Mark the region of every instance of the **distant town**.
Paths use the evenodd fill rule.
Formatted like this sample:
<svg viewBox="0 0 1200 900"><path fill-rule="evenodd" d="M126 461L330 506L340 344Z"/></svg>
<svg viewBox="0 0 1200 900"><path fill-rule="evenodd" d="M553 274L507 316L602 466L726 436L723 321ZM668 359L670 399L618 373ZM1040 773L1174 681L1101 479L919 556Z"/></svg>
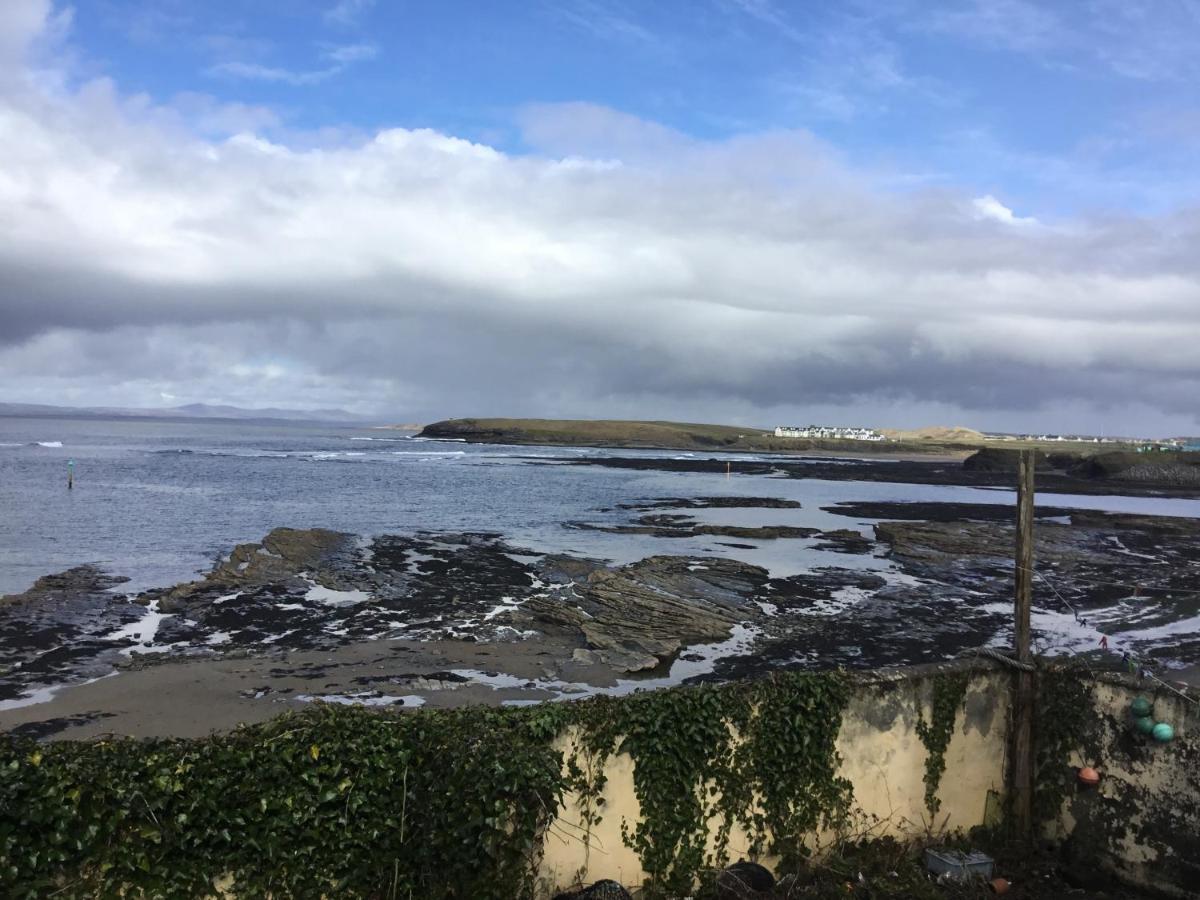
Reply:
<svg viewBox="0 0 1200 900"><path fill-rule="evenodd" d="M1138 450L1167 450L1200 451L1200 441L1185 438L1151 439L1145 438L1080 435L984 433L987 440L1008 441L1059 442L1136 445Z"/></svg>
<svg viewBox="0 0 1200 900"><path fill-rule="evenodd" d="M1174 438L1158 439L1070 434L1032 433L1025 434L986 432L981 435L985 441L999 441L1049 443L1083 443L1133 445L1140 451L1160 450L1165 451L1200 451L1200 440L1192 438ZM892 439L877 429L855 426L807 425L803 426L776 426L773 433L776 438L797 438L850 440L879 442Z"/></svg>
<svg viewBox="0 0 1200 900"><path fill-rule="evenodd" d="M843 439L870 441L884 441L884 435L876 430L858 427L822 426L808 425L803 427L797 426L777 426L774 431L774 437L803 438Z"/></svg>

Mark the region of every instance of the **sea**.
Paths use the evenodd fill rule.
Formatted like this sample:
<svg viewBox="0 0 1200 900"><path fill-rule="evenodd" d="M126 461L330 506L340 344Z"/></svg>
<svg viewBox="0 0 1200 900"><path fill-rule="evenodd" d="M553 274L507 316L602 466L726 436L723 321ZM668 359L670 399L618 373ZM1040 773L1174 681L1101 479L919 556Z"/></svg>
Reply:
<svg viewBox="0 0 1200 900"><path fill-rule="evenodd" d="M883 552L854 556L813 549L814 540L737 541L708 536L680 539L581 530L572 523L612 524L629 522L630 513L619 506L662 497L730 496L773 497L800 501L800 509L711 509L687 511L706 522L749 525L786 524L829 529L852 527L870 536L873 522L830 513L825 508L844 501L910 501L1014 504L1009 490L854 481L855 460L846 459L847 480L797 479L774 474L693 473L572 465L585 457L708 458L713 453L490 445L425 439L397 431L305 423L192 420L0 417L0 595L24 591L42 576L88 562L131 580L119 589L130 593L193 579L239 543L257 541L274 527L322 527L364 535L425 532L488 532L501 534L510 544L537 552L559 552L625 563L657 553L731 556L766 567L773 575L786 576L824 566L888 569ZM1200 499L1044 494L1038 502L1068 507L1200 518ZM720 459L775 459L748 454Z"/></svg>

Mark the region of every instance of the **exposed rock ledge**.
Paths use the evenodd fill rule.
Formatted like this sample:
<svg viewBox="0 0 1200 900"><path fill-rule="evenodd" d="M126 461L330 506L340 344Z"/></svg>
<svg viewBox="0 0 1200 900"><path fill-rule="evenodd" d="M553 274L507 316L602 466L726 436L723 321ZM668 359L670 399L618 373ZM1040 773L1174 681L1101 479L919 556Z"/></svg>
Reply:
<svg viewBox="0 0 1200 900"><path fill-rule="evenodd" d="M577 605L569 606L546 597L534 597L515 616L538 630L579 629L591 648L575 657L582 660L598 659L618 671L636 671L653 668L673 657L688 644L728 639L735 624L761 618L763 612L750 599L768 582L767 570L734 560L657 555L618 569L594 569L583 583L576 586Z"/></svg>

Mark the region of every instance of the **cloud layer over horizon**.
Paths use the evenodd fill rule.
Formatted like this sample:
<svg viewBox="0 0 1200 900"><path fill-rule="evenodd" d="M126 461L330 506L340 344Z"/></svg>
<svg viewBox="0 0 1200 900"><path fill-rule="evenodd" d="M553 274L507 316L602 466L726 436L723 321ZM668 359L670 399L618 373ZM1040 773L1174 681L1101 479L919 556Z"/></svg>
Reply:
<svg viewBox="0 0 1200 900"><path fill-rule="evenodd" d="M528 153L512 153L436 130L395 128L318 139L269 136L272 111L191 94L160 103L101 77L78 79L69 71L70 18L47 2L17 0L0 11L0 401L154 405L163 397L254 406L332 407L419 420L452 415L613 415L774 423L777 418L833 417L892 426L942 420L999 428L1200 432L1200 209L1191 206L1153 215L1111 212L1056 218L1010 207L991 190L898 186L894 171L855 164L815 134L791 128L704 140L601 105L582 102L527 105L517 117Z"/></svg>

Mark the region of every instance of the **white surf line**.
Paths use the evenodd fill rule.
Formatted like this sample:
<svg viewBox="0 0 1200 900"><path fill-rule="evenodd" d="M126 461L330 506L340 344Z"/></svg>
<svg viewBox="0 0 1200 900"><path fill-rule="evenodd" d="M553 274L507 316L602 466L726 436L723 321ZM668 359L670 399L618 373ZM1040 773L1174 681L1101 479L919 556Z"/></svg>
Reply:
<svg viewBox="0 0 1200 900"><path fill-rule="evenodd" d="M1186 635L1200 631L1200 615L1157 626L1139 629L1135 628L1123 631L1117 631L1111 634L1110 638L1127 642L1133 641L1154 640L1172 637L1181 634Z"/></svg>
<svg viewBox="0 0 1200 900"><path fill-rule="evenodd" d="M19 697L7 700L0 700L0 711L12 710L51 701L60 691L89 684L118 675L117 670L103 675L80 682L40 687L29 690Z"/></svg>
<svg viewBox="0 0 1200 900"><path fill-rule="evenodd" d="M1131 642L1160 640L1200 631L1200 615L1193 616L1146 627L1139 627L1139 623L1149 619L1160 619L1167 612L1161 604L1146 605L1146 599L1131 596L1118 601L1115 605L1079 611L1090 624L1084 625L1077 621L1073 613L1036 609L1031 612L1031 626L1050 640L1053 646L1071 649L1091 649L1097 646L1101 635L1107 635L1111 641ZM1011 616L1012 608L1010 603L993 603L977 607L981 611ZM1001 634L991 640L989 647L1009 640L1011 629L1002 629Z"/></svg>
<svg viewBox="0 0 1200 900"><path fill-rule="evenodd" d="M425 562L435 562L439 561L439 557L434 555L424 553L414 548L405 550L405 564L407 569L411 574L418 575L423 575L421 564Z"/></svg>
<svg viewBox="0 0 1200 900"><path fill-rule="evenodd" d="M466 451L406 451L398 450L396 451L387 451L393 456L412 457L417 460L425 459L448 458L458 458L467 456Z"/></svg>
<svg viewBox="0 0 1200 900"><path fill-rule="evenodd" d="M64 648L66 644L52 646L51 647L36 654L27 660L19 661L12 664L8 671L11 672L20 669L26 665L33 663L44 656L48 655Z"/></svg>
<svg viewBox="0 0 1200 900"><path fill-rule="evenodd" d="M513 640L526 640L538 636L539 632L535 630L523 630L507 625L501 625L496 628L496 636L499 640L502 635L509 637Z"/></svg>
<svg viewBox="0 0 1200 900"><path fill-rule="evenodd" d="M1162 561L1160 557L1150 554L1140 553L1129 549L1121 540L1119 536L1115 535L1108 535L1107 539L1115 546L1116 552L1126 555L1149 560L1157 562Z"/></svg>
<svg viewBox="0 0 1200 900"><path fill-rule="evenodd" d="M336 607L360 604L371 600L372 596L369 592L358 590L335 590L319 585L309 576L306 574L302 576L311 586L307 591L304 599L307 601L320 603L327 606Z"/></svg>
<svg viewBox="0 0 1200 900"><path fill-rule="evenodd" d="M101 639L114 642L133 640L134 644L121 649L121 655L129 656L134 653L156 652L179 644L155 646L154 641L162 621L174 615L159 612L157 599L147 605L141 618L126 624L115 631L103 636Z"/></svg>
<svg viewBox="0 0 1200 900"><path fill-rule="evenodd" d="M926 585L928 583L916 577L902 571L898 568L892 567L892 568L877 570L871 570L873 574L877 574L885 580L887 586L918 587Z"/></svg>
<svg viewBox="0 0 1200 900"><path fill-rule="evenodd" d="M828 598L820 598L806 607L794 610L795 614L806 616L823 617L837 616L867 600L874 596L875 590L851 585L839 588L833 591Z"/></svg>
<svg viewBox="0 0 1200 900"><path fill-rule="evenodd" d="M494 607L483 615L482 621L490 621L503 613L513 611L519 608L525 601L516 599L510 596L503 596L499 604Z"/></svg>

